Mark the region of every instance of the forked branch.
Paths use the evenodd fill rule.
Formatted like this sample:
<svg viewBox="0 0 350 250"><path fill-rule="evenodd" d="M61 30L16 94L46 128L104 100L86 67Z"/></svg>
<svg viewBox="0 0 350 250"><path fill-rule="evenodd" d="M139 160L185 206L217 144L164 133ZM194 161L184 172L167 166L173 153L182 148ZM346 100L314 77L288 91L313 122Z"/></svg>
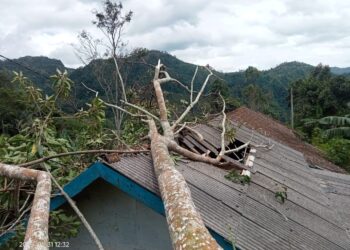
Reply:
<svg viewBox="0 0 350 250"><path fill-rule="evenodd" d="M179 125L188 114L195 105L196 105L204 91L204 90L208 83L210 79L210 78L213 74L211 70L210 69L206 67L209 73L206 78L202 85L202 86L195 99L196 100L191 101L187 108L185 110L180 116L173 124L170 128L174 131L177 126ZM193 90L193 84L191 84L192 88L191 86L192 90ZM194 92L190 92L192 97L192 93ZM196 75L196 72L195 73Z"/></svg>

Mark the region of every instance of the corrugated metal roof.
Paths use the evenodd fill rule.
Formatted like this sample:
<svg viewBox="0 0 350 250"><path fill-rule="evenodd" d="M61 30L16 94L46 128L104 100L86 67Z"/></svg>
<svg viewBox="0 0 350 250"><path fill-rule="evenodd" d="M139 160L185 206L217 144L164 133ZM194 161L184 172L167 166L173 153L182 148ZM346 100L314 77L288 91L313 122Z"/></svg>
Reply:
<svg viewBox="0 0 350 250"><path fill-rule="evenodd" d="M313 146L309 144L304 142L294 134L293 130L287 127L283 124L278 121L271 118L261 113L252 110L246 107L241 107L227 114L228 119L235 122L240 123L245 125L243 126L253 129L259 133L265 135L270 138L282 143L298 151L302 152L305 156L306 160L312 164L316 165L329 170L341 173L346 173L346 171L327 160L322 152Z"/></svg>
<svg viewBox="0 0 350 250"><path fill-rule="evenodd" d="M349 234L345 229L349 228L350 218L350 177L346 175L333 173L326 170L317 170L309 168L307 163L301 153L266 137L260 134L252 137L252 131L245 127L237 128L236 139L243 141L251 140L256 144L269 141L276 145L270 150L258 147L254 164L254 173L250 185L242 185L234 183L224 178L228 171L206 164L192 161L186 162L178 161L176 167L184 176L190 188L194 202L201 213L206 225L227 239L235 241L236 246L245 249L350 249L350 241ZM138 155L122 157L121 161L111 164L113 168L149 190L159 195L157 183L153 170L152 161L150 155ZM214 127L205 125L199 125L194 128L202 134L206 141L216 148L220 148L220 130ZM275 193L281 185L287 187L287 200L282 204L275 199Z"/></svg>

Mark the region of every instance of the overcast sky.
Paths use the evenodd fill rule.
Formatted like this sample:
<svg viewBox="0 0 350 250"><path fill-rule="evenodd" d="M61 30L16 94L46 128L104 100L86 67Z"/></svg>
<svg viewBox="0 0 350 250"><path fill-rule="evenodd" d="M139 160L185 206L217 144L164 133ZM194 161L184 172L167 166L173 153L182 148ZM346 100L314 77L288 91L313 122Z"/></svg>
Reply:
<svg viewBox="0 0 350 250"><path fill-rule="evenodd" d="M224 0L218 1L196 0L124 0L124 10L132 10L134 14L133 19L126 29L124 38L128 43L129 48L142 47L167 51L185 61L198 64L209 64L217 69L225 71L234 71L245 68L250 65L263 69L267 69L286 61L300 61L315 65L320 62L334 66L350 66L350 0ZM93 18L92 9L101 9L101 1L82 0L0 0L0 54L13 58L28 55L44 55L62 60L65 65L73 67L79 66L79 60L75 55L71 44L77 43L77 34L84 29L98 36L102 35L93 28L91 21Z"/></svg>

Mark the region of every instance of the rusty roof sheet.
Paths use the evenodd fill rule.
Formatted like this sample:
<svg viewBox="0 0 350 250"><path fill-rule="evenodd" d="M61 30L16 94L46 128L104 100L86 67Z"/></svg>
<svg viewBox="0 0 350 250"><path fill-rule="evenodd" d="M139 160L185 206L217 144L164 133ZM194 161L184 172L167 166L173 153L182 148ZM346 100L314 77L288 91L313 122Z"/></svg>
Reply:
<svg viewBox="0 0 350 250"><path fill-rule="evenodd" d="M191 190L194 202L201 214L206 225L227 239L235 241L236 246L243 249L350 249L350 240L348 231L350 220L350 213L347 209L350 204L350 176L334 173L324 170L311 169L300 152L260 134L255 135L249 128L240 125L236 133L236 139L243 141L251 140L255 144L268 142L276 145L271 149L257 148L256 158L254 162L252 179L250 185L242 185L234 183L224 178L228 171L203 163L189 161L187 162L178 161L176 167L183 175ZM149 190L159 195L158 185L153 171L152 160L149 155L139 154L139 155L122 157L121 161L109 165L110 166ZM194 128L202 134L207 142L215 147L220 148L220 130L213 126L198 125ZM275 194L281 186L287 187L287 200L282 204L275 199Z"/></svg>
<svg viewBox="0 0 350 250"><path fill-rule="evenodd" d="M338 166L334 164L326 159L324 153L313 146L309 144L304 142L294 134L293 130L289 128L285 125L280 122L261 113L252 110L246 107L241 107L227 114L227 118L237 123L242 124L246 127L252 129L265 136L281 143L288 146L293 149L303 153L307 161L312 164L332 171L342 173L346 173L346 171Z"/></svg>

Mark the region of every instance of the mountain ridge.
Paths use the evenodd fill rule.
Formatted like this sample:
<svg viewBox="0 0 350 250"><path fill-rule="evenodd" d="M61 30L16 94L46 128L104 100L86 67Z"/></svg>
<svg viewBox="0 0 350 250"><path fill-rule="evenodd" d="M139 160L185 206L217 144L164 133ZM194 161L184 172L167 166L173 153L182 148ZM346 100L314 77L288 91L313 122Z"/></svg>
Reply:
<svg viewBox="0 0 350 250"><path fill-rule="evenodd" d="M276 104L281 111L280 119L284 120L288 119L288 90L289 84L295 81L308 76L315 67L309 64L295 61L284 62L270 69L258 71L258 75L253 81L249 82L246 77L245 71L222 72L214 70L216 75L227 84L231 96L242 100L242 90L249 84L255 84L262 88L264 92L270 93ZM83 82L89 86L100 91L98 82L93 73L93 65L106 63L106 69L109 73L113 68L112 63L105 59L91 62L87 65L74 69L67 68L60 60L41 56L26 56L8 61L0 61L0 70L16 71L20 70L30 79L46 92L50 93L51 89L51 85L47 77L56 73L56 69L65 70L69 71L71 79L76 83ZM159 58L167 68L167 70L172 77L177 79L186 84L190 83L197 65L183 61L175 56L165 52L154 50L144 50L142 56L143 60L149 64L156 65ZM149 83L153 76L152 69L144 64L131 63L124 68L125 72L130 71L127 77L127 82L131 85L136 84L143 85ZM86 93L82 86L76 84L76 93L78 93L78 99L82 99L81 103L85 103L91 93ZM201 67L198 72L194 87L198 89L200 85L204 80L207 74L206 70ZM182 92L181 88L174 84L167 84L164 89L170 92ZM330 71L335 70L333 74L348 74L350 68L344 68L332 67ZM33 69L35 72L28 70L22 66Z"/></svg>

